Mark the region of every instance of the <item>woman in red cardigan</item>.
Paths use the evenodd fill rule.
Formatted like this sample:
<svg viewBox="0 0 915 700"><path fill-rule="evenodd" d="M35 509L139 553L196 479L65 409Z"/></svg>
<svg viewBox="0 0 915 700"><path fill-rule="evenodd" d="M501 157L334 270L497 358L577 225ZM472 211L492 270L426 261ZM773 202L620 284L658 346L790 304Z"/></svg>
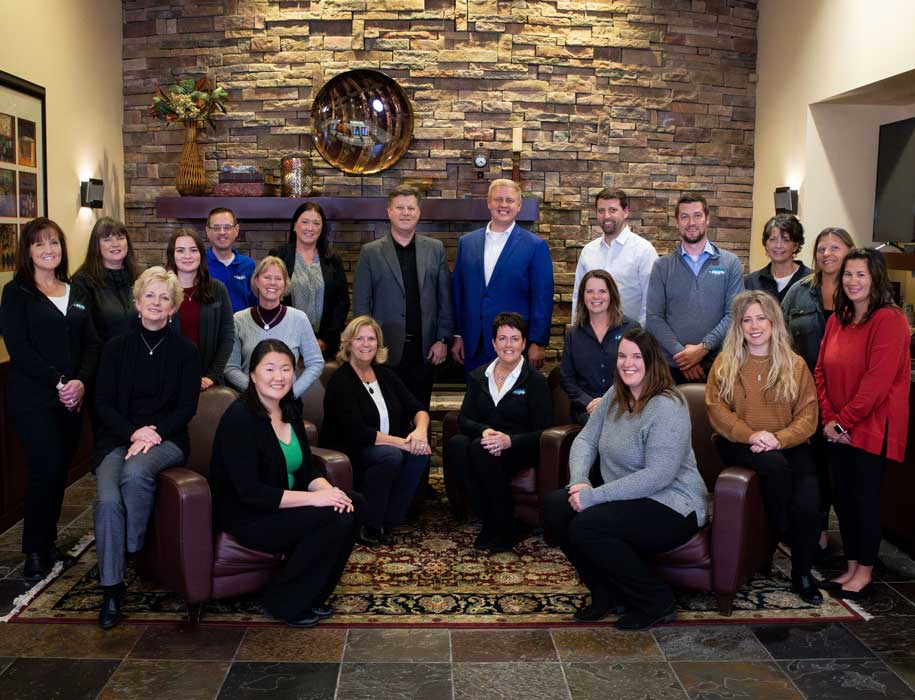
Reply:
<svg viewBox="0 0 915 700"><path fill-rule="evenodd" d="M847 571L822 587L836 596L853 600L864 599L871 591L872 570L877 558L881 538L879 509L881 484L887 459L903 461L907 436L910 377L909 344L910 336L906 318L894 302L884 259L878 251L869 248L852 250L843 261L835 302L835 312L827 324L815 371L815 375L824 435L827 440Z"/></svg>

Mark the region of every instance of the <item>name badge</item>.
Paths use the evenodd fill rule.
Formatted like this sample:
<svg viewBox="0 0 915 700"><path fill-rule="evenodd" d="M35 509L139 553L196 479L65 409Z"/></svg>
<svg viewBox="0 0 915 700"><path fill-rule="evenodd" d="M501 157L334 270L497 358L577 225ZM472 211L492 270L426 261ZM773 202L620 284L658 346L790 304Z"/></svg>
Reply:
<svg viewBox="0 0 915 700"><path fill-rule="evenodd" d="M723 268L719 267L712 267L708 269L708 273L714 275L722 275L726 274L725 270Z"/></svg>
<svg viewBox="0 0 915 700"><path fill-rule="evenodd" d="M521 396L526 394L526 390L523 388L518 388L520 389L515 389L511 392L513 395L517 395Z"/></svg>
<svg viewBox="0 0 915 700"><path fill-rule="evenodd" d="M234 279L242 281L246 280L246 279L245 275L234 275Z"/></svg>
<svg viewBox="0 0 915 700"><path fill-rule="evenodd" d="M72 304L71 308L77 309L80 310L86 310L86 308L82 303L76 302Z"/></svg>

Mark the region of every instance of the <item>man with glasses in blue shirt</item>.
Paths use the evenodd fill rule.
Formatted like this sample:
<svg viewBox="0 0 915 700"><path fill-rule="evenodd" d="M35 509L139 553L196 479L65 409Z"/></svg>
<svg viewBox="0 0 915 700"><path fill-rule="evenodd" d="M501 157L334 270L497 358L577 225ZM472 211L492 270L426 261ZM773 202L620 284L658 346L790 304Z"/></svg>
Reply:
<svg viewBox="0 0 915 700"><path fill-rule="evenodd" d="M253 306L256 300L251 289L251 278L255 268L255 260L237 252L233 247L239 233L239 227L232 209L217 207L208 214L206 233L211 246L206 255L206 261L211 277L223 283L228 291L234 312Z"/></svg>

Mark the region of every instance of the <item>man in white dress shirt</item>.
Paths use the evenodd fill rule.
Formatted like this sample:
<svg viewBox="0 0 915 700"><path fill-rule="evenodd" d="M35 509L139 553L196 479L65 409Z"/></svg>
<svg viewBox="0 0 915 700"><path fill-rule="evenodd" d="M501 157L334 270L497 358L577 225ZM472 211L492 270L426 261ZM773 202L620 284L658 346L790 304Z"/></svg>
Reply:
<svg viewBox="0 0 915 700"><path fill-rule="evenodd" d="M624 191L607 188L596 195L597 220L603 235L587 244L582 250L576 269L572 299L572 320L574 324L579 286L585 274L594 269L604 269L612 276L619 290L623 315L644 325L646 317L646 305L648 284L654 262L659 258L652 244L632 231L626 223L630 211L628 197Z"/></svg>

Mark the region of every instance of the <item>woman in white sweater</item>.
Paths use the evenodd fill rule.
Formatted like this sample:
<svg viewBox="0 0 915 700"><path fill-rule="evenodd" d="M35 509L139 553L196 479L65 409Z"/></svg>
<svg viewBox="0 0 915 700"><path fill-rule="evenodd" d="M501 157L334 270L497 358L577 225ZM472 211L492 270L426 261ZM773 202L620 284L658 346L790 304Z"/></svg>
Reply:
<svg viewBox="0 0 915 700"><path fill-rule="evenodd" d="M619 343L615 382L574 442L570 454L570 485L549 495L545 504L546 529L557 534L563 551L591 593L592 603L575 614L576 621L596 621L611 613L623 613L615 627L624 630L644 629L674 618L674 596L669 586L652 569L651 556L684 544L706 521L706 488L699 473L691 445L691 423L685 399L676 389L656 339L645 330L637 328L627 331ZM593 485L589 478L591 467L599 456L602 485Z"/></svg>
<svg viewBox="0 0 915 700"><path fill-rule="evenodd" d="M252 276L251 286L259 304L234 314L235 342L225 369L226 383L239 391L245 391L249 382L249 362L254 349L261 340L274 339L283 341L304 364L304 370L296 379L293 385L293 395L299 399L323 371L324 361L313 328L305 313L291 307L284 306L281 301L289 285L289 277L284 263L278 257L268 256L259 261Z"/></svg>

